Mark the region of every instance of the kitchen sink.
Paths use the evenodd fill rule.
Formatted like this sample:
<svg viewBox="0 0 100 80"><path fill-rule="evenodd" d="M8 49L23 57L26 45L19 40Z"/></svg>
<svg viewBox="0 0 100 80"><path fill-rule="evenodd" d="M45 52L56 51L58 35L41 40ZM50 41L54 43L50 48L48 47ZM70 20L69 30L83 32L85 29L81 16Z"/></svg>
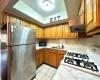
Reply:
<svg viewBox="0 0 100 80"><path fill-rule="evenodd" d="M57 49L61 49L63 48L57 47L52 47L50 48Z"/></svg>

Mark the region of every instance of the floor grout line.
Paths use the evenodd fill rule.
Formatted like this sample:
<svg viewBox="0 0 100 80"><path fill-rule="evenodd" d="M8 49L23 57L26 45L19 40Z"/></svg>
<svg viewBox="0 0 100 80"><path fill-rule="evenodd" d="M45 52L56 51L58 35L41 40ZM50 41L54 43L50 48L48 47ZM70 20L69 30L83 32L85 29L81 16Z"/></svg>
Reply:
<svg viewBox="0 0 100 80"><path fill-rule="evenodd" d="M48 66L48 65L45 66L45 64L42 65L37 69L38 73L36 75L38 75L39 73L42 73L43 74L43 77L41 78L41 80L46 76L48 76L52 80L52 79L55 74L55 73L57 69L56 68L54 68L55 70L53 71L53 70L49 70L54 67ZM53 72L53 76L51 77L47 75L47 74L49 71ZM42 72L43 69L47 69L46 73L44 73ZM40 67L44 67L41 70L38 70ZM40 80L38 78L35 79ZM46 67L48 66L49 68ZM43 65L44 65L44 66Z"/></svg>

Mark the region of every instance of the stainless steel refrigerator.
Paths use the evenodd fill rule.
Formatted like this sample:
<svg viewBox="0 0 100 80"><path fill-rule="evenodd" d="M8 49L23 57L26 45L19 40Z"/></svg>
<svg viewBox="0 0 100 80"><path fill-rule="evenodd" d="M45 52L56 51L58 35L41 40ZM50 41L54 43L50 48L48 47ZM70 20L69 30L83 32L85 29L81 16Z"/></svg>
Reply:
<svg viewBox="0 0 100 80"><path fill-rule="evenodd" d="M35 56L36 52L36 35L35 30L27 27L21 26L17 24L10 23L6 25L4 25L1 29L1 53L2 51L1 59L2 57L1 62L2 76L2 80L7 80L5 79L10 80L31 80L34 76L35 78L36 72L36 60ZM6 79L4 78L7 77Z"/></svg>

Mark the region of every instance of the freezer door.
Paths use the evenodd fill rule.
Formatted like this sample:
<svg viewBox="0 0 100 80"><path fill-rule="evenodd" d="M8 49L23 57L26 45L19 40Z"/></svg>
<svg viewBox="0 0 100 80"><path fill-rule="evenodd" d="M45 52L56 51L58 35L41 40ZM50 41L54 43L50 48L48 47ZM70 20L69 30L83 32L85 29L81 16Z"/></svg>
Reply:
<svg viewBox="0 0 100 80"><path fill-rule="evenodd" d="M27 44L36 43L36 35L35 30L30 28L26 27L16 24L9 23L9 25L8 30L12 31L11 32L11 33L8 32L9 36L9 38L8 42L11 44L8 45L12 44L10 45L16 45ZM10 39L10 37L11 37L11 38ZM10 42L10 41L11 41L12 42Z"/></svg>
<svg viewBox="0 0 100 80"><path fill-rule="evenodd" d="M13 47L13 51L12 66L12 71L11 76L12 74L11 78L13 78L10 80L31 80L36 74L36 57L35 59L36 55L35 56L36 52L36 45L34 44L30 45L15 46Z"/></svg>

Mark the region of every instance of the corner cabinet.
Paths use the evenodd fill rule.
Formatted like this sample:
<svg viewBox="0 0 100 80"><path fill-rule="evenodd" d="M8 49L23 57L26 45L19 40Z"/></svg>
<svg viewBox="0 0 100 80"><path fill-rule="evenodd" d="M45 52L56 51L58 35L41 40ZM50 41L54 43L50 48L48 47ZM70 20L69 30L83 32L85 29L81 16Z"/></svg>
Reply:
<svg viewBox="0 0 100 80"><path fill-rule="evenodd" d="M100 21L99 23L100 19L100 0L86 0L85 4L86 6L85 5L86 11L86 15L85 13L86 17L86 29L87 35L92 35L98 33L100 33Z"/></svg>

